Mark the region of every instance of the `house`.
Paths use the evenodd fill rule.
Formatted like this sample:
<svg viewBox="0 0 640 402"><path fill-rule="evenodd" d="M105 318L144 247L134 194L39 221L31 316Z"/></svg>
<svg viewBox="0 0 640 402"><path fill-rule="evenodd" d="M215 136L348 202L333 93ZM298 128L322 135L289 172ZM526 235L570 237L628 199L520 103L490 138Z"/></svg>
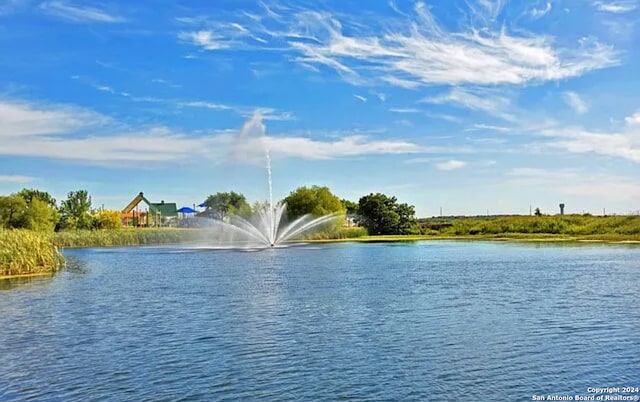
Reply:
<svg viewBox="0 0 640 402"><path fill-rule="evenodd" d="M152 203L145 198L142 191L121 211L121 216L122 222L124 227L132 226L136 227L143 226L168 226L178 217L177 207L176 203L165 203L164 200L159 203ZM140 210L139 206L142 201L148 207L144 210Z"/></svg>

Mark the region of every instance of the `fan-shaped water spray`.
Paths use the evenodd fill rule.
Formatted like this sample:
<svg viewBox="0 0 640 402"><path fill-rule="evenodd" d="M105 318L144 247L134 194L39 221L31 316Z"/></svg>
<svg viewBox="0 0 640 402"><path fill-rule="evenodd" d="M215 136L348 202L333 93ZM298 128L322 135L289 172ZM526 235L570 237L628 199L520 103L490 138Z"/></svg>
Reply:
<svg viewBox="0 0 640 402"><path fill-rule="evenodd" d="M235 215L230 215L223 219L212 221L212 227L218 232L219 238L228 244L239 245L246 245L262 247L274 247L297 238L313 229L328 223L337 218L339 214L332 214L319 217L314 217L310 215L304 215L291 222L286 222L286 204L273 202L273 193L271 159L270 151L265 139L265 128L260 114L256 113L243 127L239 137L240 145L239 149L243 151L250 149L254 146L258 146L264 149L265 166L267 175L268 201L264 204L254 209L251 217L247 218ZM250 144L249 148L245 144Z"/></svg>

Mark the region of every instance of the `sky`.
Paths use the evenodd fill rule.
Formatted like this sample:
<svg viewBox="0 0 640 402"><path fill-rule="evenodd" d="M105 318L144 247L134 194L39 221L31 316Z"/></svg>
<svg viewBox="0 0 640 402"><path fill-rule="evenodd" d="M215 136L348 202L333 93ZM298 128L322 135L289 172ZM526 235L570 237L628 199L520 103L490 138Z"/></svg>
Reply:
<svg viewBox="0 0 640 402"><path fill-rule="evenodd" d="M563 202L568 213L638 213L640 203L640 0L453 0L425 1L379 0L274 1L220 0L177 2L170 1L0 0L0 194L8 194L26 187L46 190L60 200L71 190L88 189L95 206L121 210L140 190L153 202L176 202L181 206L197 204L218 190L243 192L250 202L267 199L264 147L268 147L272 161L274 198L281 198L301 185L327 185L337 196L355 201L365 194L383 192L415 206L419 217L440 215L528 214L531 207L555 214Z"/></svg>

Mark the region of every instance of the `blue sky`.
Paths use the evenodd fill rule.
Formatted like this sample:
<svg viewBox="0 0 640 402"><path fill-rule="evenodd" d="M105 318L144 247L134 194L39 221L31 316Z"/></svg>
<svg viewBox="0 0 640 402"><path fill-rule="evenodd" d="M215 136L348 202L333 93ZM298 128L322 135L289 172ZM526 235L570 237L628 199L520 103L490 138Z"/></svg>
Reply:
<svg viewBox="0 0 640 402"><path fill-rule="evenodd" d="M371 192L383 192L415 205L419 216L450 214L528 213L530 205L551 213L564 201L568 212L623 213L640 211L640 0L510 1L506 0L374 1L193 1L178 6L170 1L0 0L0 194L30 187L45 189L61 200L69 190L88 189L96 206L120 209L141 190L153 201L166 200L189 206L218 191L241 191L252 201L267 199L262 145L267 144L273 157L274 193L279 199L299 185L328 185L338 196L355 200ZM242 127L261 116L267 137Z"/></svg>

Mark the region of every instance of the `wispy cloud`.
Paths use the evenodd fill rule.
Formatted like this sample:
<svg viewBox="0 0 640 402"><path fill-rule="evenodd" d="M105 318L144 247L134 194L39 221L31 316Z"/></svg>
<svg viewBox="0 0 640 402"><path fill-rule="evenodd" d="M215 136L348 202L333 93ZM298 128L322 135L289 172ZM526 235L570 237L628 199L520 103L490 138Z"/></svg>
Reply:
<svg viewBox="0 0 640 402"><path fill-rule="evenodd" d="M569 127L549 128L538 131L538 133L551 139L545 144L550 147L566 150L572 153L591 153L629 160L640 164L640 117L637 113L626 118L627 126L622 129L608 132L591 130L580 127Z"/></svg>
<svg viewBox="0 0 640 402"><path fill-rule="evenodd" d="M535 7L530 10L529 13L532 17L532 18L536 19L541 18L549 13L552 9L552 3L547 1L543 8L537 8Z"/></svg>
<svg viewBox="0 0 640 402"><path fill-rule="evenodd" d="M72 22L79 23L95 22L102 23L121 23L126 21L123 17L113 14L107 13L106 11L96 8L84 6L74 5L64 1L46 1L40 5L40 9L49 14L58 18Z"/></svg>
<svg viewBox="0 0 640 402"><path fill-rule="evenodd" d="M207 158L219 161L225 159L231 147L239 147L249 162L263 156L265 144L274 157L287 157L318 160L371 155L398 154L413 154L439 152L437 148L424 147L410 141L398 140L376 140L360 134L343 135L339 138L324 140L288 135L280 135L243 139L238 143L237 130L228 130L206 135L176 131L161 126L141 128L129 127L116 123L105 117L86 110L66 106L40 105L2 101L0 105L0 140L2 144L0 155L26 156L59 159L121 167L122 163L139 162L195 161L199 158ZM274 114L269 116L270 110L264 109L258 112L262 118L284 118Z"/></svg>
<svg viewBox="0 0 640 402"><path fill-rule="evenodd" d="M424 98L419 102L437 104L451 104L470 109L483 111L492 115L500 117L506 120L510 120L514 117L505 112L511 102L509 98L497 94L491 90L476 90L459 88L455 88L448 92L434 97Z"/></svg>
<svg viewBox="0 0 640 402"><path fill-rule="evenodd" d="M438 170L447 171L459 169L464 168L467 164L467 162L458 160L451 160L447 161L438 163L435 165Z"/></svg>
<svg viewBox="0 0 640 402"><path fill-rule="evenodd" d="M406 114L420 113L423 112L419 109L415 108L390 108L389 110L390 112Z"/></svg>
<svg viewBox="0 0 640 402"><path fill-rule="evenodd" d="M211 31L201 30L203 31L189 32L180 32L178 36L179 39L189 42L206 50L212 50L225 49L230 47L230 45L223 37L216 35Z"/></svg>
<svg viewBox="0 0 640 402"><path fill-rule="evenodd" d="M590 39L584 39L569 48L558 48L551 37L527 33L515 28L512 33L503 25L497 30L490 24L501 11L505 2L482 0L477 10L469 10L474 16L483 14L488 25L479 30L469 24L458 31L448 31L437 22L435 17L424 3L418 2L409 16L389 19L381 16L380 21L365 21L313 10L301 10L291 13L285 18L261 17L245 24L224 22L215 23L207 22L205 30L183 31L178 37L206 50L229 48L249 50L271 49L288 53L287 58L303 65L328 68L337 72L344 80L357 85L379 82L410 89L425 85L476 85L521 84L563 79L578 76L590 71L618 64L618 53L610 47Z"/></svg>
<svg viewBox="0 0 640 402"><path fill-rule="evenodd" d="M593 3L597 10L605 12L618 14L627 13L632 11L638 8L638 2L635 0L618 0L616 1L596 1Z"/></svg>
<svg viewBox="0 0 640 402"><path fill-rule="evenodd" d="M29 176L15 175L0 175L0 183L5 183L24 184L28 183L34 180L34 178Z"/></svg>
<svg viewBox="0 0 640 402"><path fill-rule="evenodd" d="M571 91L563 92L563 97L565 102L578 114L585 114L589 109L589 105L580 95L575 92Z"/></svg>
<svg viewBox="0 0 640 402"><path fill-rule="evenodd" d="M189 102L182 102L178 103L179 106L186 107L203 108L215 110L230 110L231 106L223 104L201 101L191 101Z"/></svg>
<svg viewBox="0 0 640 402"><path fill-rule="evenodd" d="M367 102L367 98L363 96L355 94L353 96L357 99L361 101L362 102Z"/></svg>
<svg viewBox="0 0 640 402"><path fill-rule="evenodd" d="M625 120L628 126L640 126L640 111L638 112L637 112L632 115L626 117Z"/></svg>

